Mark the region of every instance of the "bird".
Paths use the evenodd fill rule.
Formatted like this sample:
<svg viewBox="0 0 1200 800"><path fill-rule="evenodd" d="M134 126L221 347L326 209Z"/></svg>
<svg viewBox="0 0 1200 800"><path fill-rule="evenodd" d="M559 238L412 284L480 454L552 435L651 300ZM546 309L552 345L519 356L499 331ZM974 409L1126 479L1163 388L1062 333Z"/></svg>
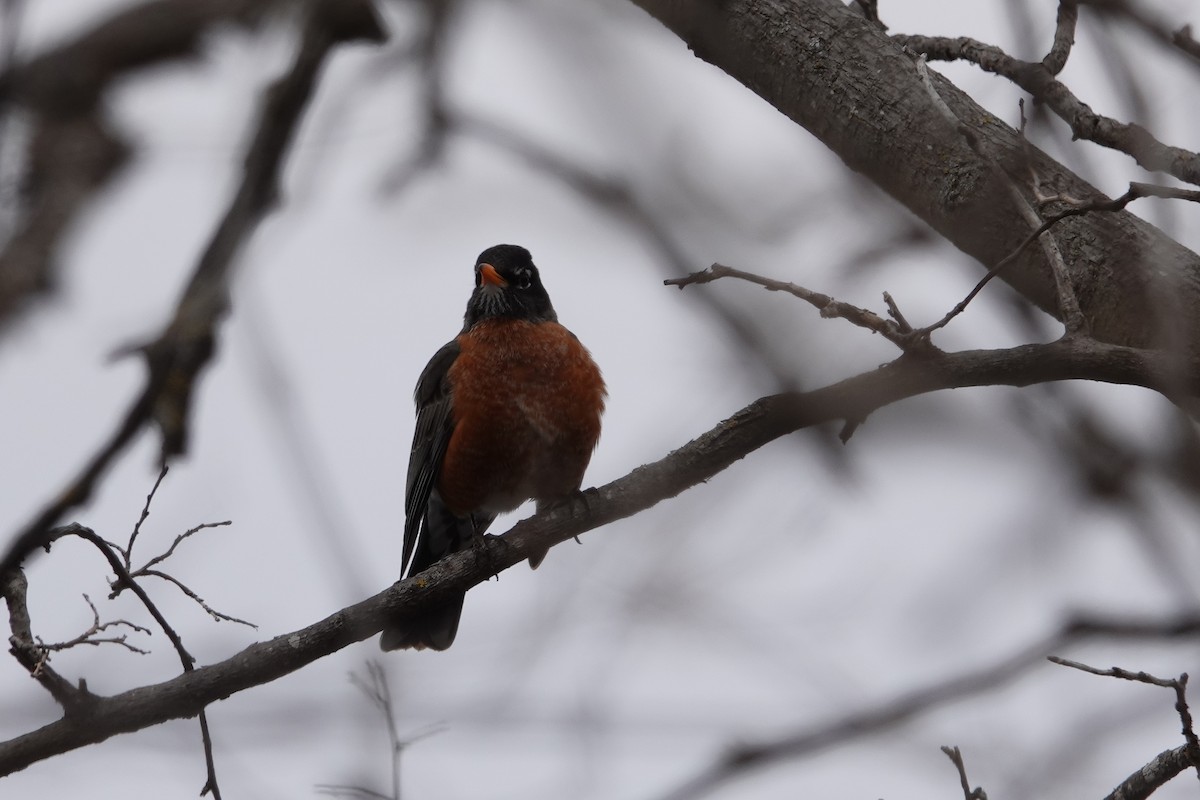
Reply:
<svg viewBox="0 0 1200 800"><path fill-rule="evenodd" d="M476 544L497 515L534 499L539 509L569 500L577 493L599 437L607 390L598 366L576 336L561 324L528 249L504 243L481 252L474 267L475 283L459 334L435 353L419 376L414 395L417 416L406 481L402 579L418 574L441 559ZM419 616L385 626L379 643L382 649L446 650L455 639L466 594L459 594ZM528 557L535 569L545 555L545 550Z"/></svg>

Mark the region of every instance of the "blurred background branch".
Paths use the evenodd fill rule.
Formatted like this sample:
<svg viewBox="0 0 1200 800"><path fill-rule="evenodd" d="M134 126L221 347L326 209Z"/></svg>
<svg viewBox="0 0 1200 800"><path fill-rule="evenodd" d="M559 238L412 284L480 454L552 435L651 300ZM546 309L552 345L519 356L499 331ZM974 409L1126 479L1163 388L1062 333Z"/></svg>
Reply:
<svg viewBox="0 0 1200 800"><path fill-rule="evenodd" d="M997 797L1070 792L1098 798L1152 754L1175 774L1191 765L1164 710L1035 667L1053 642L1070 642L1073 657L1178 675L1196 659L1198 428L1200 269L1193 189L1175 185L1194 159L1196 57L1187 6L1169 1L922 3L425 0L272 3L95 0L86 14L3 0L0 9L0 376L6 402L0 527L15 564L67 518L89 531L122 530L161 465L173 464L172 496L156 501L155 522L177 532L202 519L238 519L219 548L186 533L143 566L110 548L130 576L159 574L182 587L221 587L220 616L253 619L271 640L238 626L182 627L200 600L193 590L156 597L198 668L98 647L56 650L53 670L37 643L78 639L80 592L96 598L94 555L62 539L51 557L3 574L15 658L1 674L0 754L7 771L82 744L198 713L216 718L208 779L250 797L292 797L318 786L359 796L613 797L700 791L746 797L925 794L947 790L943 741L970 753L972 781ZM581 547L560 547L537 574L508 569L497 583L467 556L357 603L397 575L410 392L423 357L457 328L472 254L501 240L530 245L556 300L603 367L613 394L586 508L535 516L489 546L495 564L623 518ZM367 674L370 708L340 676L362 664L379 623L469 584L472 609L452 652L394 659ZM126 793L171 794L197 751L193 722L72 755L78 765L148 751ZM3 793L81 794L53 759L5 779ZM840 314L902 343L961 303L933 346L907 350L820 317ZM717 263L753 268L752 278L665 292L660 283ZM91 619L138 620L127 593L115 592ZM438 732L398 768L403 730ZM150 366L103 358L124 341ZM1163 173L1152 175L1097 141L1115 143ZM931 71L911 49L952 60ZM1045 620L1068 620L1047 644Z"/></svg>

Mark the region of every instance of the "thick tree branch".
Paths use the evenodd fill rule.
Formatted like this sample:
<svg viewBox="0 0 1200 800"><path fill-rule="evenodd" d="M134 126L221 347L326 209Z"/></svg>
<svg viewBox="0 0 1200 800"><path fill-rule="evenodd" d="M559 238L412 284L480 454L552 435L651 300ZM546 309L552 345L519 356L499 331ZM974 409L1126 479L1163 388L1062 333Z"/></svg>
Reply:
<svg viewBox="0 0 1200 800"><path fill-rule="evenodd" d="M1187 745L1183 745L1171 750L1162 752L1148 763L1131 774L1107 796L1104 800L1146 800L1158 789L1187 769L1197 767L1197 763L1189 757Z"/></svg>
<svg viewBox="0 0 1200 800"><path fill-rule="evenodd" d="M877 27L835 0L730 0L720 3L681 3L674 0L632 0L680 36L697 55L727 72L817 137L849 165L882 188L963 251L990 267L1018 248L1029 227L994 168L945 121L917 75L913 58ZM1160 346L1167 341L1193 354L1200 353L1200 326L1178 309L1200 307L1200 258L1136 216L1123 212L1104 217L1086 216L1066 221L1056 229L1056 239L1091 334L1104 341L1140 347ZM1049 190L1085 200L1102 196L1097 190L1044 153L1023 143L1021 136L936 73L930 75L940 97L1001 159L1006 170L1021 182L1032 170ZM1057 292L1044 252L1025 250L1002 278L1046 312L1057 315Z"/></svg>
<svg viewBox="0 0 1200 800"><path fill-rule="evenodd" d="M1077 339L996 351L935 352L919 359L906 355L880 368L815 391L765 396L659 461L636 469L626 476L589 493L589 503L563 506L518 523L502 538L487 538L488 558L468 550L442 560L432 568L310 626L249 647L223 662L198 668L169 681L94 700L86 717L66 718L0 745L0 776L75 748L173 719L194 716L212 702L275 679L380 631L385 622L419 615L424 609L526 559L528 555L613 521L628 517L705 481L767 443L800 429L836 420L866 418L872 411L898 400L941 389L989 385L1023 386L1039 382L1083 379L1159 388L1200 385L1200 370L1194 367L1184 381L1169 372L1178 363L1161 354Z"/></svg>

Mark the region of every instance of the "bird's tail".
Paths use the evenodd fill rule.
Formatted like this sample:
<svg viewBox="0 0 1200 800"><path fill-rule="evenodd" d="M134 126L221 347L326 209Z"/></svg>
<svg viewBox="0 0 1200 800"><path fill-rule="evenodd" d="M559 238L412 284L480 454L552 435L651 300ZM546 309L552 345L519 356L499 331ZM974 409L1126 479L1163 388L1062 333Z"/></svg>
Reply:
<svg viewBox="0 0 1200 800"><path fill-rule="evenodd" d="M424 650L429 649L440 651L445 650L453 643L457 632L464 602L465 594L460 594L445 603L431 608L419 617L407 620L402 624L390 625L383 630L380 641L380 646L383 651L406 649Z"/></svg>

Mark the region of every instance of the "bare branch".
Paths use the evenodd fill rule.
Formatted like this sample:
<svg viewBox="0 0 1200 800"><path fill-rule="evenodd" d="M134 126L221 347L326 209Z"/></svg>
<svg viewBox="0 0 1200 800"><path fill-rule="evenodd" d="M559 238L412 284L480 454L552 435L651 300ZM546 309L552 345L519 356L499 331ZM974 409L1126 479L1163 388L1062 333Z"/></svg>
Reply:
<svg viewBox="0 0 1200 800"><path fill-rule="evenodd" d="M1042 203L1062 202L1070 207L1050 215L1011 252L989 270L970 292L940 320L923 330L931 332L943 327L961 313L989 282L1015 261L1022 251L1039 237L1063 220L1095 212L1109 212L1122 211L1131 202L1139 198L1154 197L1200 202L1200 190L1188 190L1143 183L1131 182L1127 191L1116 199L1099 198L1083 201L1063 196L1044 197L1039 198Z"/></svg>
<svg viewBox="0 0 1200 800"><path fill-rule="evenodd" d="M971 788L969 780L967 776L964 759L958 746L941 746L941 750L951 761L957 769L965 800L987 800L987 794L981 787Z"/></svg>
<svg viewBox="0 0 1200 800"><path fill-rule="evenodd" d="M722 69L814 135L846 163L896 199L953 245L990 268L1014 252L1024 236L1025 222L993 167L959 136L951 136L914 69L908 52L851 8L831 0L793 0L787 4L750 0L722 3L680 3L673 0L631 0L676 33L698 57ZM1200 257L1125 210L1112 217L1080 217L1063 223L1054 233L1075 285L1089 287L1078 299L1093 336L1102 341L1140 347L1160 346L1164 333L1160 299L1168 293L1188 305L1200 298ZM931 71L930 76L940 98L1004 159L1004 163L1033 170L1057 192L1083 198L1095 197L1095 188L1035 147L1027 151L1019 135L942 76ZM1003 280L1038 307L1056 316L1058 300L1049 266L1040 250L1024 248L1003 273ZM1175 326L1186 339L1177 349L1200 353L1200 328ZM845 113L846 98L853 98L854 114ZM1122 263L1120 271L1100 268L1111 263Z"/></svg>
<svg viewBox="0 0 1200 800"><path fill-rule="evenodd" d="M1065 66L1071 50L1074 44L1074 37L1078 14L1078 8L1075 0L1060 0L1058 10L1053 45L1040 64L1052 75L1057 75Z"/></svg>
<svg viewBox="0 0 1200 800"><path fill-rule="evenodd" d="M150 0L118 12L78 38L0 74L0 105L29 111L32 134L28 155L29 173L25 176L30 198L18 228L0 253L0 333L4 332L34 295L52 290L55 283L54 257L64 234L98 190L110 181L129 158L129 146L111 130L98 111L103 97L116 80L130 72L195 53L205 34L220 24L231 23L248 27L257 24L268 10L284 3L255 0Z"/></svg>
<svg viewBox="0 0 1200 800"><path fill-rule="evenodd" d="M326 784L317 784L315 788L317 793L335 797L368 798L368 800L394 800L394 796L384 794L380 792L363 787Z"/></svg>
<svg viewBox="0 0 1200 800"><path fill-rule="evenodd" d="M155 577L165 581L177 587L180 591L197 604L216 621L228 621L249 627L257 630L259 626L250 622L218 611L213 608L195 592L181 581L168 573L144 567L131 574L135 577ZM113 596L120 590L114 589Z"/></svg>
<svg viewBox="0 0 1200 800"><path fill-rule="evenodd" d="M171 557L182 542L202 530L231 525L231 521L200 524L176 536L168 548L163 552L151 558L140 567L133 569L130 564L134 545L142 524L148 517L151 504L155 495L168 471L168 467L164 464L157 479L147 497L139 519L135 525L125 549L108 541L104 543L121 555L128 574L128 579L117 578L113 581L109 598L113 599L130 586L135 579L149 576L158 578L172 584L197 604L216 621L228 621L256 628L252 623L215 610L210 606L195 592L177 578L154 568Z"/></svg>
<svg viewBox="0 0 1200 800"><path fill-rule="evenodd" d="M1184 672L1179 678L1171 679L1159 678L1143 671L1133 672L1115 666L1108 669L1100 669L1078 662L1050 655L1047 659L1054 663L1096 675L1143 683L1172 689L1176 696L1175 708L1180 717L1183 735L1186 743L1184 748L1186 756L1192 765L1200 767L1200 742L1194 730L1193 721L1186 697L1188 675Z"/></svg>
<svg viewBox="0 0 1200 800"><path fill-rule="evenodd" d="M902 313L895 301L889 293L885 291L883 294L883 298L888 310L889 314L899 327L900 331L907 334L912 332L913 328Z"/></svg>
<svg viewBox="0 0 1200 800"><path fill-rule="evenodd" d="M1141 671L1135 673L1116 667L1102 670L1079 662L1055 656L1046 657L1050 662L1096 675L1118 678L1124 680L1139 682L1162 687L1173 688L1180 686L1180 681L1176 679L1162 679Z"/></svg>
<svg viewBox="0 0 1200 800"><path fill-rule="evenodd" d="M237 253L277 201L279 173L326 57L338 43L363 39L378 40L383 34L368 0L351 3L320 0L312 4L292 67L267 90L255 133L245 156L243 178L237 192L199 260L172 319L157 339L140 348L150 372L144 387L131 404L117 430L65 490L17 535L0 563L0 571L19 564L29 553L44 544L49 530L70 509L86 501L103 472L152 419L162 430L163 462L185 450L190 406L196 380L213 355L218 325L229 307L228 286ZM167 7L170 0L158 0Z"/></svg>
<svg viewBox="0 0 1200 800"><path fill-rule="evenodd" d="M136 523L131 533L126 547L119 550L123 557L127 569L131 567L131 563L133 548L142 525L149 516L150 506L157 491L169 469L169 465L163 463L157 478L146 498L146 502Z"/></svg>
<svg viewBox="0 0 1200 800"><path fill-rule="evenodd" d="M131 576L121 561L105 541L91 530L74 523L50 534L78 536L90 542L104 555L117 576L116 583L130 588L144 605L171 642L176 651L185 674L192 670L195 660L184 646L181 639L143 589ZM200 792L201 796L211 793L215 800L220 800L221 796L216 776L212 743L205 708L201 707L195 713L200 722L207 774L206 781Z"/></svg>
<svg viewBox="0 0 1200 800"><path fill-rule="evenodd" d="M726 277L736 278L762 286L769 291L781 291L792 295L809 303L819 310L822 317L845 319L853 324L879 334L905 351L914 345L912 337L906 335L899 323L884 319L872 312L835 299L822 293L813 291L792 283L767 278L714 262L707 270L692 273L684 277L663 280L664 285L677 287L681 289L687 286L709 283Z"/></svg>
<svg viewBox="0 0 1200 800"><path fill-rule="evenodd" d="M83 686L77 687L73 685L49 666L46 651L41 649L32 632L27 603L27 581L23 571L19 569L14 569L0 575L0 594L6 602L9 612L11 636L9 637L10 651L22 667L47 690L68 716L85 712L94 697Z"/></svg>
<svg viewBox="0 0 1200 800"><path fill-rule="evenodd" d="M203 523L192 528L177 536L166 551L150 559L141 567L132 573L135 577L140 574L144 574L150 569L170 558L181 543L196 533L202 530L233 525L231 520L211 523Z"/></svg>
<svg viewBox="0 0 1200 800"><path fill-rule="evenodd" d="M167 682L97 699L85 726L67 718L0 745L0 776L52 756L123 733L199 713L209 703L272 680L380 631L385 625L420 615L424 610L560 542L644 510L705 481L767 443L801 429L836 420L866 418L873 410L906 398L940 389L987 385L1021 386L1054 380L1089 379L1167 389L1177 385L1176 361L1164 354L1082 340L1068 340L996 351L934 352L922 360L904 356L889 364L822 389L801 393L786 393L762 398L659 461L638 468L622 478L588 493L588 503L563 504L515 524L504 536L485 540L486 558L469 549L442 560L428 570L306 628L252 645L225 661L192 670ZM1164 623L1076 619L1065 629L1072 635L1173 636L1195 635L1200 629L1200 619L1190 617ZM1193 367L1186 380L1190 387L1200 386L1200 368ZM124 569L119 558L108 550L114 569Z"/></svg>
<svg viewBox="0 0 1200 800"><path fill-rule="evenodd" d="M1187 769L1199 765L1187 753L1187 746L1181 746L1172 750L1162 752L1147 764L1131 774L1107 796L1104 800L1147 800L1156 790Z"/></svg>
<svg viewBox="0 0 1200 800"><path fill-rule="evenodd" d="M67 536L77 536L91 543L105 557L116 576L115 583L130 588L167 636L176 650L185 670L190 668L195 660L187 651L178 635L140 585L134 580L117 555L108 544L91 529L75 523L51 531L51 541Z"/></svg>
<svg viewBox="0 0 1200 800"><path fill-rule="evenodd" d="M444 45L449 37L448 27L458 4L457 0L422 0L420 5L424 15L424 26L414 44L411 54L419 68L420 102L422 109L420 138L412 154L390 169L381 182L381 190L387 194L395 194L406 188L419 176L440 162L450 130L449 112L444 94ZM406 60L409 52L401 55Z"/></svg>
<svg viewBox="0 0 1200 800"><path fill-rule="evenodd" d="M48 654L53 651L60 651L83 645L117 644L135 653L144 655L149 653L129 643L125 635L102 637L98 634L115 627L126 627L140 633L151 634L149 630L141 626L123 619L101 622L98 611L87 594L82 594L93 615L93 621L87 630L70 640L59 643L48 644L36 637L37 646Z"/></svg>
<svg viewBox="0 0 1200 800"><path fill-rule="evenodd" d="M950 38L915 35L894 35L895 41L932 60L967 60L985 70L1005 77L1043 103L1070 126L1074 138L1088 140L1131 156L1139 165L1148 170L1166 173L1189 183L1200 185L1200 155L1182 148L1163 144L1141 125L1121 122L1096 113L1054 77L1054 73L1043 64L1023 61L1010 56L998 47L967 37Z"/></svg>
<svg viewBox="0 0 1200 800"><path fill-rule="evenodd" d="M946 119L964 138L972 149L991 166L997 178L1007 191L1014 207L1027 224L1040 231L1043 222L1009 174L1000 167L1002 160L999 153L994 152L972 129L961 121L940 96L930 77L925 61L925 57L921 55L916 64L917 71L935 106ZM1086 321L1079 307L1065 261L1048 228L1042 231L1041 245L1055 282L1059 315L1069 335L1086 331ZM1024 117L1022 112L1021 136L1024 143ZM1024 244L1013 255L1019 254ZM990 271L985 281L995 272Z"/></svg>
<svg viewBox="0 0 1200 800"><path fill-rule="evenodd" d="M1042 203L1061 202L1069 206L1047 217L1027 236L1017 248L993 267L960 302L938 321L924 328L914 331L895 306L894 300L885 292L884 299L895 322L883 319L872 312L837 300L827 295L790 283L767 278L716 263L707 270L692 273L684 277L664 280L664 284L681 288L689 285L708 283L724 277L732 277L758 284L771 291L783 291L804 300L820 310L822 316L844 318L856 325L880 334L904 350L920 350L932 332L943 327L964 311L986 285L1017 258L1022 250L1064 219L1094 212L1120 211L1137 198L1153 197L1200 202L1200 190L1189 190L1135 182L1118 198L1081 201L1056 196L1039 198ZM1060 303L1065 308L1063 316L1068 322L1068 333L1078 333L1086 325L1071 288L1061 254L1051 240L1048 252L1049 261L1056 264L1055 273L1060 289Z"/></svg>
<svg viewBox="0 0 1200 800"><path fill-rule="evenodd" d="M1193 637L1200 632L1200 619L1194 616L1166 622L1112 620L1085 618L1069 619L1053 634L992 665L948 679L942 679L877 706L761 744L740 746L731 750L713 764L665 795L660 800L691 800L704 796L752 771L781 761L806 757L867 734L879 733L908 722L929 711L1008 683L1045 658L1048 652L1068 646L1085 638L1098 636L1171 638L1177 636ZM971 791L963 774L964 791Z"/></svg>
<svg viewBox="0 0 1200 800"><path fill-rule="evenodd" d="M367 677L363 677L356 673L351 673L350 682L363 693L383 717L387 731L391 756L391 795L364 787L333 784L317 784L318 793L339 797L382 798L386 800L400 800L400 770L402 753L411 745L444 730L444 726L436 725L404 738L400 736L396 721L396 714L385 668L378 661L370 660L366 663Z"/></svg>

